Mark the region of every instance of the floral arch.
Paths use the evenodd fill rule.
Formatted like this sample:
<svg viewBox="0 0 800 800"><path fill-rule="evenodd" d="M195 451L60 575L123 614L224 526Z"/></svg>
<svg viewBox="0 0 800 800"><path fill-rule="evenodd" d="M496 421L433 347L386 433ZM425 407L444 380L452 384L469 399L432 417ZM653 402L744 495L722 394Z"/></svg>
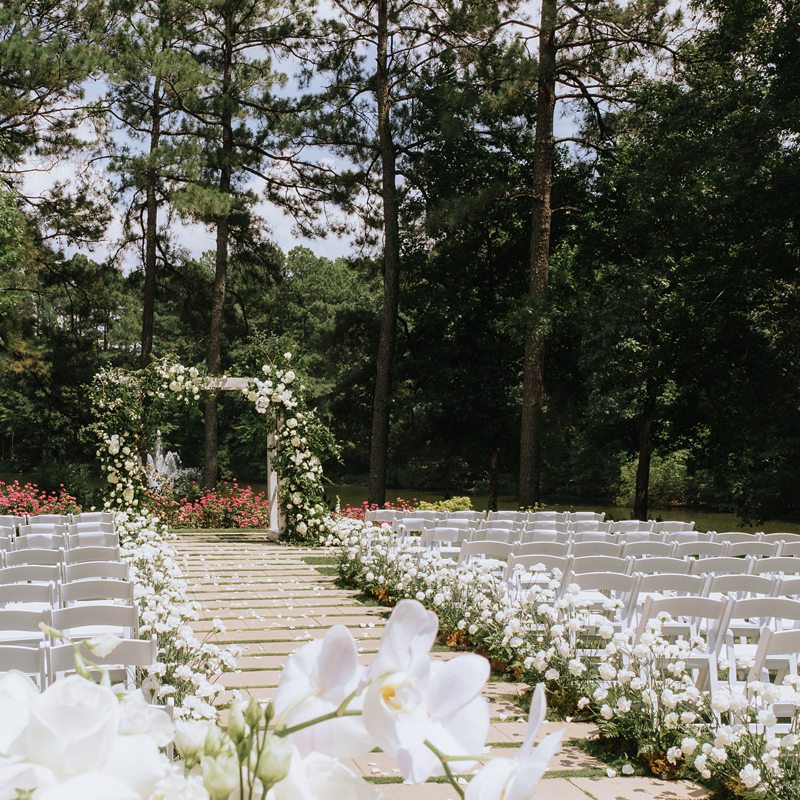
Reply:
<svg viewBox="0 0 800 800"><path fill-rule="evenodd" d="M258 413L267 417L270 503L278 506L277 526L288 539L316 544L327 535L326 510L323 487L321 457L334 449L331 434L308 405L302 384L289 366L291 354L285 353L285 366L263 365L264 379L208 376L196 367L187 367L168 358L153 361L148 367L134 371L108 367L95 375L90 391L94 422L89 427L98 441L97 455L108 486L105 507L111 510L139 512L147 484L147 474L140 455L153 439L158 421L172 404L197 402L204 391L239 391L251 402Z"/></svg>

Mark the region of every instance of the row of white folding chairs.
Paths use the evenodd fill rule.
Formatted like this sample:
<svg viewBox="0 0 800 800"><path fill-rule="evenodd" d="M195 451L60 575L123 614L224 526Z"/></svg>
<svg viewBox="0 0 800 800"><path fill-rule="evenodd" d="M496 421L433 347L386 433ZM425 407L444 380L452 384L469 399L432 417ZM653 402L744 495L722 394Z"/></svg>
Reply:
<svg viewBox="0 0 800 800"><path fill-rule="evenodd" d="M84 547L119 547L119 537L117 533L97 532L62 533L34 532L12 536L0 534L0 550L5 551L33 548L42 549L76 549Z"/></svg>
<svg viewBox="0 0 800 800"><path fill-rule="evenodd" d="M121 555L120 546L82 546L68 549L64 548L42 548L32 547L7 550L0 550L0 567L31 565L75 564L87 562L119 562Z"/></svg>
<svg viewBox="0 0 800 800"><path fill-rule="evenodd" d="M130 605L134 604L134 586L126 574L126 565L115 563L104 565L104 569L97 569L98 562L57 567L25 566L0 569L0 608L55 608L84 603L101 603L105 602Z"/></svg>
<svg viewBox="0 0 800 800"><path fill-rule="evenodd" d="M83 512L76 514L40 514L0 515L0 525L19 526L27 524L57 524L84 523L102 523L113 524L114 516L113 512Z"/></svg>
<svg viewBox="0 0 800 800"><path fill-rule="evenodd" d="M113 522L71 522L69 523L28 523L21 525L13 526L0 523L0 531L5 535L49 534L64 534L95 533L99 532L106 533L115 533L115 527Z"/></svg>
<svg viewBox="0 0 800 800"><path fill-rule="evenodd" d="M75 647L72 643L60 644L49 641L42 641L35 644L26 646L20 645L0 644L0 673L15 670L26 674L33 678L42 690L59 678L75 672ZM124 682L132 688L135 684L135 670L149 667L156 663L157 645L155 637L145 640L131 637L122 640L108 656L100 656L90 652L84 647L80 647L81 657L95 667L106 667L113 671L115 678L124 677ZM171 715L171 704L163 708Z"/></svg>

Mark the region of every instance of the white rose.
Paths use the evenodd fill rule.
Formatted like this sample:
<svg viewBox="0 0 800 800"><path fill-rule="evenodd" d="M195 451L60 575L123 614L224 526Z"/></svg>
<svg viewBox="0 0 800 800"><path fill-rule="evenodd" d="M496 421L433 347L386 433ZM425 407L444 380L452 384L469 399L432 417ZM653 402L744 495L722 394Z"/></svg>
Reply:
<svg viewBox="0 0 800 800"><path fill-rule="evenodd" d="M287 420L286 424L288 428L293 429L297 428L298 424L298 422L296 418L292 417Z"/></svg>
<svg viewBox="0 0 800 800"><path fill-rule="evenodd" d="M111 689L94 683L74 674L55 682L40 695L31 707L27 739L27 753L30 761L48 767L57 773L70 774L99 770L109 756L118 732L120 714L119 703Z"/></svg>
<svg viewBox="0 0 800 800"><path fill-rule="evenodd" d="M289 384L294 381L296 376L294 372L290 370L285 373L284 378L285 384Z"/></svg>
<svg viewBox="0 0 800 800"><path fill-rule="evenodd" d="M39 698L39 692L35 685L29 678L18 672L9 672L0 676L0 719L4 722L0 726L0 753L9 754L16 754L24 734L28 721L30 707Z"/></svg>

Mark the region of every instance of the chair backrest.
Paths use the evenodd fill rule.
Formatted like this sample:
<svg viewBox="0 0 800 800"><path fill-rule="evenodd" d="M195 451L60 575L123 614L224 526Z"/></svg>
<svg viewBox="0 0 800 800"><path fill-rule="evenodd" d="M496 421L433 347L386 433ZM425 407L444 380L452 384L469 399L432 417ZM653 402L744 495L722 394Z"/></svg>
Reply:
<svg viewBox="0 0 800 800"><path fill-rule="evenodd" d="M710 596L717 594L728 595L738 598L751 595L760 596L768 596L774 593L779 585L779 579L763 576L757 576L745 574L727 574L710 576L705 589L705 595Z"/></svg>
<svg viewBox="0 0 800 800"><path fill-rule="evenodd" d="M635 531L630 531L618 532L618 534L624 541L629 543L652 542L665 543L663 537L646 530L639 530ZM668 544L672 544L670 541Z"/></svg>
<svg viewBox="0 0 800 800"><path fill-rule="evenodd" d="M601 555L589 556L573 557L571 563L571 568L574 573L607 571L626 574L630 574L633 562L633 560L613 556Z"/></svg>
<svg viewBox="0 0 800 800"><path fill-rule="evenodd" d="M676 620L682 618L687 620L693 633L699 632L697 623L702 620L716 624L708 624L706 628L709 643L713 649L720 651L723 640L725 623L731 601L696 596L655 597L651 595L645 599L640 616L635 638L637 643L646 630L649 621L657 618L661 614L666 613Z"/></svg>
<svg viewBox="0 0 800 800"><path fill-rule="evenodd" d="M95 561L107 562L120 560L120 549L117 545L116 547L80 547L64 551L64 560L65 564L72 564Z"/></svg>
<svg viewBox="0 0 800 800"><path fill-rule="evenodd" d="M792 541L774 540L775 543L782 543L781 546L780 555L795 557L800 556L800 541Z"/></svg>
<svg viewBox="0 0 800 800"><path fill-rule="evenodd" d="M441 518L436 521L436 527L455 528L466 530L477 529L477 520L457 518L450 518L449 516L446 518Z"/></svg>
<svg viewBox="0 0 800 800"><path fill-rule="evenodd" d="M25 519L23 516L15 515L0 515L0 526L15 528L25 524Z"/></svg>
<svg viewBox="0 0 800 800"><path fill-rule="evenodd" d="M469 533L468 529L452 527L440 527L438 526L422 532L420 539L420 544L424 546L432 546L436 544L451 543L459 544L466 539Z"/></svg>
<svg viewBox="0 0 800 800"><path fill-rule="evenodd" d="M414 517L395 518L392 523L392 530L398 532L412 533L413 532L419 532L435 527L435 520L416 516Z"/></svg>
<svg viewBox="0 0 800 800"><path fill-rule="evenodd" d="M480 522L479 530L500 529L512 530L517 528L519 524L516 520L501 518L488 517Z"/></svg>
<svg viewBox="0 0 800 800"><path fill-rule="evenodd" d="M570 547L569 543L553 542L530 542L515 544L514 553L515 556L532 556L543 555L565 557L569 554Z"/></svg>
<svg viewBox="0 0 800 800"><path fill-rule="evenodd" d="M634 520L625 520L621 521L612 521L610 525L610 532L635 532L652 532L652 523L648 521Z"/></svg>
<svg viewBox="0 0 800 800"><path fill-rule="evenodd" d="M107 523L114 523L114 514L111 512L95 511L93 512L83 512L71 516L71 522L76 523L96 522Z"/></svg>
<svg viewBox="0 0 800 800"><path fill-rule="evenodd" d="M650 556L670 557L673 553L673 545L665 542L649 541L644 541L632 542L626 539L623 544L621 555L624 557L631 556L636 558Z"/></svg>
<svg viewBox="0 0 800 800"><path fill-rule="evenodd" d="M576 573L570 569L565 573L562 583L562 591L576 584L583 592L599 592L604 594L609 598L620 599L623 603L619 618L623 620L629 620L635 607L635 602L638 592L639 576L604 571Z"/></svg>
<svg viewBox="0 0 800 800"><path fill-rule="evenodd" d="M567 533L553 530L525 530L520 533L519 540L521 543L542 542L552 542L567 543L569 536Z"/></svg>
<svg viewBox="0 0 800 800"><path fill-rule="evenodd" d="M27 519L26 521L28 525L53 525L66 526L70 521L70 515L52 514L42 514L40 515L27 515Z"/></svg>
<svg viewBox="0 0 800 800"><path fill-rule="evenodd" d="M568 523L569 516L569 512L549 511L538 511L534 512L529 512L528 515L527 520L532 523L539 522L552 522L566 524Z"/></svg>
<svg viewBox="0 0 800 800"><path fill-rule="evenodd" d="M63 568L64 582L98 579L107 579L123 581L128 581L130 577L130 570L128 564L118 561L111 561L107 562L90 560L90 561L69 564L65 564Z"/></svg>
<svg viewBox="0 0 800 800"><path fill-rule="evenodd" d="M753 566L753 559L747 558L738 558L730 556L702 558L692 560L690 573L700 575L704 574L709 575L743 575L751 573Z"/></svg>
<svg viewBox="0 0 800 800"><path fill-rule="evenodd" d="M13 541L14 549L18 550L30 548L41 549L63 549L66 545L65 535L61 534L37 533L30 533L17 536ZM31 530L25 527L20 530Z"/></svg>
<svg viewBox="0 0 800 800"><path fill-rule="evenodd" d="M10 551L5 553L4 562L4 566L33 565L57 565L62 563L64 559L64 549L27 548Z"/></svg>
<svg viewBox="0 0 800 800"><path fill-rule="evenodd" d="M459 511L447 512L444 516L445 520L449 523L450 521L457 520L478 521L484 518L485 514L483 512L475 510L463 510Z"/></svg>
<svg viewBox="0 0 800 800"><path fill-rule="evenodd" d="M87 533L106 533L113 534L115 530L114 522L73 522L68 525L68 533L72 534Z"/></svg>
<svg viewBox="0 0 800 800"><path fill-rule="evenodd" d="M655 533L671 533L689 531L693 531L695 527L695 522L673 521L662 521L660 522L653 522L652 529Z"/></svg>
<svg viewBox="0 0 800 800"><path fill-rule="evenodd" d="M580 523L588 521L596 521L603 522L605 518L605 512L579 511L573 511L568 513L568 520L573 523Z"/></svg>
<svg viewBox="0 0 800 800"><path fill-rule="evenodd" d="M787 543L800 543L800 533L794 533L775 532L771 533L765 533L760 536L763 541L783 541Z"/></svg>
<svg viewBox="0 0 800 800"><path fill-rule="evenodd" d="M733 543L750 542L759 541L761 537L758 533L736 532L713 532L713 541Z"/></svg>
<svg viewBox="0 0 800 800"><path fill-rule="evenodd" d="M800 558L796 558L791 556L783 556L779 557L771 557L755 559L751 572L757 575L769 574L800 575Z"/></svg>
<svg viewBox="0 0 800 800"><path fill-rule="evenodd" d="M410 515L414 518L419 519L433 520L434 521L441 517L443 512L441 512L434 510L416 510Z"/></svg>
<svg viewBox="0 0 800 800"><path fill-rule="evenodd" d="M81 655L94 665L99 666L131 668L145 668L156 663L157 646L155 636L149 640L131 639L123 640L108 656L102 657L87 651L85 646L81 646ZM75 649L72 644L51 646L49 654L49 673L48 678L50 682L54 681L60 673L67 673L74 672ZM128 683L134 683L132 677Z"/></svg>
<svg viewBox="0 0 800 800"><path fill-rule="evenodd" d="M571 521L569 523L570 530L574 533L597 532L607 533L610 527L610 523L606 523L601 520Z"/></svg>
<svg viewBox="0 0 800 800"><path fill-rule="evenodd" d="M119 600L131 605L134 601L134 584L128 581L104 578L105 579L86 579L62 584L60 588L61 600L65 606L70 604L91 601L104 601Z"/></svg>
<svg viewBox="0 0 800 800"><path fill-rule="evenodd" d="M55 583L28 583L6 584L0 585L0 607L14 604L39 604L50 607L55 606Z"/></svg>
<svg viewBox="0 0 800 800"><path fill-rule="evenodd" d="M117 533L90 532L70 534L68 534L68 548L72 549L84 547L118 547L120 543Z"/></svg>
<svg viewBox="0 0 800 800"><path fill-rule="evenodd" d="M396 519L399 519L403 514L403 512L393 509L370 509L365 512L365 521L384 522L392 522Z"/></svg>
<svg viewBox="0 0 800 800"><path fill-rule="evenodd" d="M573 544L570 553L575 558L587 556L607 556L620 557L621 545L618 543L602 541L578 541Z"/></svg>
<svg viewBox="0 0 800 800"><path fill-rule="evenodd" d="M0 585L6 584L34 582L45 583L56 582L60 580L60 567L57 565L20 565L18 566L11 566L0 569Z"/></svg>
<svg viewBox="0 0 800 800"><path fill-rule="evenodd" d="M512 545L505 542L482 540L472 540L462 544L460 556L460 561L465 561L472 557L479 556L505 561L511 554L513 549Z"/></svg>
<svg viewBox="0 0 800 800"><path fill-rule="evenodd" d="M734 543L729 545L728 555L736 557L750 556L761 557L775 557L783 554L781 550L783 546L781 542L774 542L754 541L746 543Z"/></svg>
<svg viewBox="0 0 800 800"><path fill-rule="evenodd" d="M678 531L655 534L661 537L662 540L672 543L710 541L714 540L714 534L711 532L702 532L690 530L688 531Z"/></svg>
<svg viewBox="0 0 800 800"><path fill-rule="evenodd" d="M33 638L37 642L42 639L40 624L46 622L50 610L38 610L11 608L0 608L0 641L4 640L1 632L6 631L22 632L35 634Z"/></svg>
<svg viewBox="0 0 800 800"><path fill-rule="evenodd" d="M800 576L790 576L786 577L770 576L762 576L768 579L773 579L776 583L776 587L773 596L783 597L800 598Z"/></svg>
<svg viewBox="0 0 800 800"><path fill-rule="evenodd" d="M43 642L31 647L4 644L0 644L0 673L14 671L22 672L32 678L37 684L41 691L47 686L46 648Z"/></svg>
<svg viewBox="0 0 800 800"><path fill-rule="evenodd" d="M786 675L798 675L797 660L800 650L800 629L777 631L766 628L761 631L752 666L747 677L748 682L755 681L770 681L770 673L775 673L775 684L781 684ZM769 661L769 669L766 667Z"/></svg>
<svg viewBox="0 0 800 800"><path fill-rule="evenodd" d="M565 533L569 531L569 524L566 522L560 522L556 520L545 520L541 521L526 522L525 526L525 531L536 531L543 530L552 531L554 530L561 533Z"/></svg>
<svg viewBox="0 0 800 800"><path fill-rule="evenodd" d="M683 542L675 544L673 556L681 558L688 557L719 557L727 555L728 543L722 542L696 541L698 542Z"/></svg>
<svg viewBox="0 0 800 800"><path fill-rule="evenodd" d="M692 564L688 559L682 559L671 557L663 557L659 556L651 557L645 556L643 557L635 558L633 563L632 572L647 575L660 573L681 574L689 574Z"/></svg>
<svg viewBox="0 0 800 800"><path fill-rule="evenodd" d="M49 614L49 625L57 631L70 632L71 638L81 638L81 632L93 637L99 634L98 628L120 629L130 632L131 637L136 637L138 633L138 611L134 606L109 603L70 606L63 608L53 609ZM79 585L85 582L79 582L75 585Z"/></svg>
<svg viewBox="0 0 800 800"><path fill-rule="evenodd" d="M654 573L656 574L641 575L639 581L639 594L668 592L676 594L682 594L694 596L701 596L704 592L708 580L706 576L692 575L673 573Z"/></svg>
<svg viewBox="0 0 800 800"><path fill-rule="evenodd" d="M572 561L571 557L565 557L541 554L534 555L511 555L508 559L503 575L503 580L515 581L515 572L521 570L525 573L538 572L552 573L558 571L563 574L569 570Z"/></svg>
<svg viewBox="0 0 800 800"><path fill-rule="evenodd" d="M519 534L512 529L502 528L489 528L483 529L471 530L468 535L468 540L476 541L515 542L518 538Z"/></svg>
<svg viewBox="0 0 800 800"><path fill-rule="evenodd" d="M498 511L488 511L485 518L489 521L504 521L521 522L526 520L527 516L527 512L508 510L502 510Z"/></svg>
<svg viewBox="0 0 800 800"><path fill-rule="evenodd" d="M782 629L784 619L800 623L800 601L781 597L757 597L753 598L736 599L732 604L728 614L728 620L747 620L760 619L764 625L767 619L773 622L767 626L773 629ZM789 627L798 628L800 625L795 624Z"/></svg>
<svg viewBox="0 0 800 800"><path fill-rule="evenodd" d="M622 541L621 534L614 534L603 531L584 531L580 532L573 532L571 535L573 542L608 542L620 545Z"/></svg>

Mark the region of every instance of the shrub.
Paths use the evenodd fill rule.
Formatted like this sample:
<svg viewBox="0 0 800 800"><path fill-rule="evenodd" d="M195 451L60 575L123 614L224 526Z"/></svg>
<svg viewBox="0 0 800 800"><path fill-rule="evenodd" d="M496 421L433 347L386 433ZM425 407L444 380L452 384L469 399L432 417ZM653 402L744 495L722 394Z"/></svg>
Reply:
<svg viewBox="0 0 800 800"><path fill-rule="evenodd" d="M16 480L10 483L0 481L0 514L18 515L29 514L63 514L80 513L81 509L74 496L68 493L62 483L56 491L47 492L36 484L28 482L22 485Z"/></svg>
<svg viewBox="0 0 800 800"><path fill-rule="evenodd" d="M429 510L445 512L452 512L472 509L472 505L471 498L467 496L454 497L445 500L434 502L421 501L418 506L419 510Z"/></svg>
<svg viewBox="0 0 800 800"><path fill-rule="evenodd" d="M650 466L649 503L655 507L667 507L677 505L685 505L691 502L695 495L693 483L688 473L687 465L689 454L687 450L679 450L664 456L653 453ZM638 462L636 457L623 464L621 468L615 503L622 506L632 506L634 502L637 466Z"/></svg>
<svg viewBox="0 0 800 800"><path fill-rule="evenodd" d="M417 500L408 501L402 498L397 498L394 502L388 501L382 506L364 501L361 505L354 506L349 503L342 507L338 508L334 515L355 519L364 520L366 512L381 509L391 509L403 511L414 511L417 507Z"/></svg>
<svg viewBox="0 0 800 800"><path fill-rule="evenodd" d="M169 493L160 494L150 491L146 497L146 505L173 527L198 528L267 528L269 524L269 504L264 492L254 492L250 486L240 486L235 480L231 482L224 482L216 488L200 492L196 484L192 484L190 495L178 498Z"/></svg>

